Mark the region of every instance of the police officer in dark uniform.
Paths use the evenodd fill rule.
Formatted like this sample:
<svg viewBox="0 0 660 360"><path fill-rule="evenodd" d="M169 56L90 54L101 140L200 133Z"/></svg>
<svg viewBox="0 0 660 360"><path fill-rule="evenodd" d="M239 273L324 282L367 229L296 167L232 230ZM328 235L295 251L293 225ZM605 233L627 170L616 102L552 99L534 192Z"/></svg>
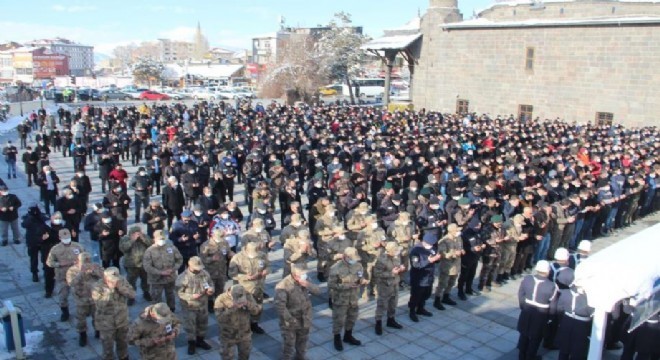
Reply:
<svg viewBox="0 0 660 360"><path fill-rule="evenodd" d="M555 312L558 292L558 289L555 283L548 279L550 271L550 265L546 260L541 260L536 264L535 269L537 273L534 275L527 275L522 281L518 293L519 304L521 311L518 321L517 328L520 334L518 343L519 355L520 360L537 360L537 352L543 338L543 334L549 315Z"/></svg>
<svg viewBox="0 0 660 360"><path fill-rule="evenodd" d="M411 291L408 305L409 309L409 316L412 321L416 322L420 321L417 315L430 316L433 314L424 308L426 300L431 296L434 279L435 264L440 260L442 255L436 252L434 248L438 240L438 235L431 232L425 234L422 242L416 244L410 251L410 277Z"/></svg>
<svg viewBox="0 0 660 360"><path fill-rule="evenodd" d="M592 319L594 309L589 307L587 296L582 288L573 284L567 289L561 290L559 298L557 302L557 313L560 317L559 329L557 333L556 343L559 348L559 360L580 359L586 359L589 348L589 337L591 333Z"/></svg>
<svg viewBox="0 0 660 360"><path fill-rule="evenodd" d="M233 164L229 158L225 158L223 163L221 165L222 179L224 186L225 192L230 202L233 201L234 189L235 178L237 174L237 172Z"/></svg>

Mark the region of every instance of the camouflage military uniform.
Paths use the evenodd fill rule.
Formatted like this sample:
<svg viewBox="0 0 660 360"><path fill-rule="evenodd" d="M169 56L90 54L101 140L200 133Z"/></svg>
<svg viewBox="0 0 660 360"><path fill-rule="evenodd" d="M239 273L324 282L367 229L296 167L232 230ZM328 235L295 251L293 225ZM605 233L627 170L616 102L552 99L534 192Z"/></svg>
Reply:
<svg viewBox="0 0 660 360"><path fill-rule="evenodd" d="M89 263L84 265L86 269L82 270L79 265L70 267L66 275L66 280L72 291L74 300L76 305L76 328L79 333L87 331L87 317L91 315L94 320L94 303L91 296L93 287L103 276L103 269L97 264Z"/></svg>
<svg viewBox="0 0 660 360"><path fill-rule="evenodd" d="M460 251L463 249L462 241L459 235L453 236L449 234L441 239L438 243L438 253L442 254L442 257L439 261L439 267L438 284L436 288L435 295L437 298L448 294L456 282L461 264L461 255L455 252Z"/></svg>
<svg viewBox="0 0 660 360"><path fill-rule="evenodd" d="M51 250L46 261L46 265L55 269L55 279L58 286L58 297L60 308L68 308L69 286L66 280L67 271L74 265L78 258L78 255L84 251L81 245L72 241L68 246L62 243L55 245Z"/></svg>
<svg viewBox="0 0 660 360"><path fill-rule="evenodd" d="M333 229L342 226L337 220L336 217L331 217L327 215L328 211L334 211L334 208L329 206L326 210L326 214L318 218L313 230L315 235L318 239L317 246L318 257L317 266L317 272L326 275L323 270L328 259L327 243L333 238Z"/></svg>
<svg viewBox="0 0 660 360"><path fill-rule="evenodd" d="M307 262L311 259L316 258L317 253L314 249L308 236L305 238L301 238L297 237L289 238L283 248L284 256L283 277L289 276L292 265L297 264L306 268ZM303 249L303 244L307 244L307 249Z"/></svg>
<svg viewBox="0 0 660 360"><path fill-rule="evenodd" d="M358 236L359 232L365 228L366 224L366 219L369 215L368 214L368 207L367 203L361 203L359 207L353 210L347 215L346 224L348 231L347 235L351 240L356 241Z"/></svg>
<svg viewBox="0 0 660 360"><path fill-rule="evenodd" d="M352 331L358 315L358 309L359 285L363 284L367 278L362 266L359 261L351 265L345 261L341 261L332 266L328 280L328 286L333 303L332 315L333 319L333 335L340 334L341 330Z"/></svg>
<svg viewBox="0 0 660 360"><path fill-rule="evenodd" d="M402 248L400 259L402 264L408 269L410 268L409 259L410 250L412 246L413 242L413 232L412 223L409 221L402 221L401 217L393 222L388 229L388 234L390 239L397 242Z"/></svg>
<svg viewBox="0 0 660 360"><path fill-rule="evenodd" d="M263 230L260 232L255 231L255 227L252 227L243 234L241 238L241 248L245 247L247 243L253 242L259 245L258 247L260 251L267 252L269 251L269 248L272 241L271 237L267 231Z"/></svg>
<svg viewBox="0 0 660 360"><path fill-rule="evenodd" d="M368 287L364 293L364 296L373 295L374 291L375 283L373 275L373 270L376 262L382 251L382 245L386 242L387 238L385 232L379 227L375 229L371 228L367 228L361 232L358 236L356 247L358 249L361 259L362 264L366 272L366 278L370 279ZM376 224L376 222L372 222L371 224Z"/></svg>
<svg viewBox="0 0 660 360"><path fill-rule="evenodd" d="M168 241L164 246L152 245L145 252L143 259L143 267L147 273L151 296L154 303L161 302L164 291L167 304L171 309L175 309L175 296L174 294L177 271L183 262L182 256L176 247ZM171 272L167 275L163 275L162 272L168 270Z"/></svg>
<svg viewBox="0 0 660 360"><path fill-rule="evenodd" d="M238 347L238 360L248 360L251 349L251 318L261 313L261 305L258 304L250 293L244 292L244 305L239 307L236 306L231 294L232 290L230 289L216 297L214 305L215 315L220 328L220 342L222 346L220 353L223 360L230 360L235 358L234 354L234 346Z"/></svg>
<svg viewBox="0 0 660 360"><path fill-rule="evenodd" d="M381 320L386 309L388 318L394 318L398 299L398 293L399 275L393 273L393 270L401 265L399 256L393 257L384 252L378 258L374 267L374 276L377 289L377 305L375 313L376 320Z"/></svg>
<svg viewBox="0 0 660 360"><path fill-rule="evenodd" d="M118 269L110 267L104 273L106 278L109 270L116 271L117 284L115 289L111 289L106 283L104 279L97 282L92 291L92 296L95 306L95 328L100 332L100 336L103 348L103 360L114 360L114 349L116 345L117 354L119 359L128 359L127 338L129 320L127 300L135 297L135 291L125 279L119 275Z"/></svg>
<svg viewBox="0 0 660 360"><path fill-rule="evenodd" d="M213 284L209 273L203 270L195 275L190 268L179 275L176 281L177 292L183 309L183 326L186 332L188 341L194 341L198 338L204 338L206 334L208 326L208 292L213 292ZM202 295L196 299L196 295Z"/></svg>
<svg viewBox="0 0 660 360"><path fill-rule="evenodd" d="M300 233L304 231L308 231L306 227L302 225L296 227L290 224L289 224L282 229L279 240L280 240L282 246L284 246L286 243L288 239L293 238L299 236Z"/></svg>
<svg viewBox="0 0 660 360"><path fill-rule="evenodd" d="M200 252L200 256L207 272L209 273L216 294L223 293L227 278L228 256L232 255L231 249L228 242L223 237L219 237L219 243L214 237L201 245Z"/></svg>
<svg viewBox="0 0 660 360"><path fill-rule="evenodd" d="M234 283L240 284L244 287L246 292L250 294L260 306L263 302L263 295L265 280L266 279L259 274L263 271L269 271L269 262L266 254L260 251L254 258L250 258L245 251L241 251L231 259L229 267L229 274L234 279ZM261 310L252 316L252 323L258 322L261 315ZM258 275L258 279L250 279L248 277Z"/></svg>
<svg viewBox="0 0 660 360"><path fill-rule="evenodd" d="M305 359L305 357L309 333L312 323L313 310L309 292L319 293L318 288L314 287L308 289L303 287L290 275L281 280L276 286L275 301L275 306L279 315L281 334L283 339L282 350L282 359Z"/></svg>
<svg viewBox="0 0 660 360"><path fill-rule="evenodd" d="M143 294L149 294L149 284L147 278L147 274L143 266L142 260L146 251L153 243L153 242L150 238L143 234L136 240L132 240L133 234L141 231L139 227L135 226L129 230L128 236L121 237L119 245L120 251L124 254L123 259L128 281L133 288L137 290L137 280L139 277L141 289Z"/></svg>
<svg viewBox="0 0 660 360"><path fill-rule="evenodd" d="M340 261L346 248L353 246L353 241L345 235L341 233L341 235L333 237L331 241L328 242L328 260L324 270L328 275L331 267L336 263Z"/></svg>
<svg viewBox="0 0 660 360"><path fill-rule="evenodd" d="M522 229L516 230L516 226L509 224L506 228L507 236L508 238L504 241L500 243L500 259L499 266L497 272L498 275L502 275L510 272L515 260L516 250L518 240L517 239L522 233Z"/></svg>
<svg viewBox="0 0 660 360"><path fill-rule="evenodd" d="M177 317L172 314L166 317L155 319L149 315L150 311L157 305L149 305L144 311L136 320L131 323L128 332L128 342L138 347L140 351L140 358L144 360L173 360L177 359L175 344L175 339L179 332L180 323Z"/></svg>

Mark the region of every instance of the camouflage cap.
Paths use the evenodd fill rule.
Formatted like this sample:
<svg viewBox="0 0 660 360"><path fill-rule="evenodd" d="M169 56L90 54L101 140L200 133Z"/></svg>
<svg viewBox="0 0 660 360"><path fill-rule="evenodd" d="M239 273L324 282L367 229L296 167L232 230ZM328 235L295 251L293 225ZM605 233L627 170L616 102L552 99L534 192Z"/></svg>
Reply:
<svg viewBox="0 0 660 360"><path fill-rule="evenodd" d="M252 227L258 227L256 226L264 227L264 224L263 219L259 218L254 218L256 219L252 220Z"/></svg>
<svg viewBox="0 0 660 360"><path fill-rule="evenodd" d="M193 271L200 271L204 269L204 266L202 262L200 257L196 256L194 256L189 259L188 264L189 268Z"/></svg>
<svg viewBox="0 0 660 360"><path fill-rule="evenodd" d="M361 258L360 257L356 248L352 247L347 247L344 251L344 255L349 259L355 260L356 261L360 261Z"/></svg>
<svg viewBox="0 0 660 360"><path fill-rule="evenodd" d="M160 302L149 307L151 311L151 313L155 318L160 319L168 318L172 316L172 313L170 309L167 305L166 303Z"/></svg>
<svg viewBox="0 0 660 360"><path fill-rule="evenodd" d="M397 242L391 241L386 243L385 248L386 252L391 252L400 250L401 248L398 244Z"/></svg>
<svg viewBox="0 0 660 360"><path fill-rule="evenodd" d="M240 302L244 300L245 300L246 296L245 290L243 286L239 284L235 284L230 288L230 292L231 296L235 303L236 302Z"/></svg>
<svg viewBox="0 0 660 360"><path fill-rule="evenodd" d="M115 281L120 279L120 273L118 268L114 267L110 267L104 270L104 278L108 279L109 280L115 280Z"/></svg>
<svg viewBox="0 0 660 360"><path fill-rule="evenodd" d="M80 253L79 253L77 258L78 262L82 264L87 263L91 263L92 258L90 254L88 252L84 252L84 251Z"/></svg>
<svg viewBox="0 0 660 360"><path fill-rule="evenodd" d="M462 228L456 224L453 223L453 224L448 225L448 227L447 229L449 233L454 233L461 230Z"/></svg>
<svg viewBox="0 0 660 360"><path fill-rule="evenodd" d="M58 235L60 239L65 238L71 238L71 234L69 230L69 229L64 228L59 230Z"/></svg>

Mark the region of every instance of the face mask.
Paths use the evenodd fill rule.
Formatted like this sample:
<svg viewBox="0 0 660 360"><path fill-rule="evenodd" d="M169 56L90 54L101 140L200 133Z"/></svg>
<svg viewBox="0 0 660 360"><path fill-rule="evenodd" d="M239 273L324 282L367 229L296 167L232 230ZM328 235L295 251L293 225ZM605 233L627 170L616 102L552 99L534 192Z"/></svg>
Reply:
<svg viewBox="0 0 660 360"><path fill-rule="evenodd" d="M295 223L290 224L294 227L300 227L301 225L301 223L299 222Z"/></svg>
<svg viewBox="0 0 660 360"><path fill-rule="evenodd" d="M157 246L164 246L166 244L166 240L164 239L160 239L162 240L156 240L155 243Z"/></svg>
<svg viewBox="0 0 660 360"><path fill-rule="evenodd" d="M258 233L262 232L263 230L263 228L259 227L255 227L255 231Z"/></svg>
<svg viewBox="0 0 660 360"><path fill-rule="evenodd" d="M341 240L345 240L346 238L346 236L344 235L339 235L338 239L339 238Z"/></svg>
<svg viewBox="0 0 660 360"><path fill-rule="evenodd" d="M307 273L304 273L299 275L299 279L302 281L307 281L308 277Z"/></svg>
<svg viewBox="0 0 660 360"><path fill-rule="evenodd" d="M188 170L189 174L193 174L196 172L193 170L189 170L189 172Z"/></svg>
<svg viewBox="0 0 660 360"><path fill-rule="evenodd" d="M322 188L322 184L318 184L318 183L314 185L316 188Z"/></svg>
<svg viewBox="0 0 660 360"><path fill-rule="evenodd" d="M66 198L69 199L73 199L74 197L74 195L67 195ZM3 196L5 195L7 194L3 194Z"/></svg>
<svg viewBox="0 0 660 360"><path fill-rule="evenodd" d="M438 210L440 207L437 205L433 205L429 207L433 210Z"/></svg>
<svg viewBox="0 0 660 360"><path fill-rule="evenodd" d="M104 219L101 221L105 224L110 224L112 221L112 219Z"/></svg>
<svg viewBox="0 0 660 360"><path fill-rule="evenodd" d="M348 261L347 259L347 263L350 265L354 265L356 262L356 260L349 259Z"/></svg>
<svg viewBox="0 0 660 360"><path fill-rule="evenodd" d="M62 238L61 241L63 244L67 245L71 243L71 238Z"/></svg>
<svg viewBox="0 0 660 360"><path fill-rule="evenodd" d="M222 214L224 215L221 215L221 219L226 220L230 217L226 214Z"/></svg>
<svg viewBox="0 0 660 360"><path fill-rule="evenodd" d="M261 214L266 214L267 211L265 210L261 210L261 209L257 211Z"/></svg>
<svg viewBox="0 0 660 360"><path fill-rule="evenodd" d="M146 172L144 171L142 171L138 173L140 174L138 175L142 176L146 176Z"/></svg>
<svg viewBox="0 0 660 360"><path fill-rule="evenodd" d="M84 173L78 173L78 175L77 173L78 177L83 177L84 175Z"/></svg>
<svg viewBox="0 0 660 360"><path fill-rule="evenodd" d="M335 213L334 211L330 211L328 212L327 213L329 217L334 217Z"/></svg>
<svg viewBox="0 0 660 360"><path fill-rule="evenodd" d="M0 195L5 196L7 196L9 193L5 191L1 192L0 191Z"/></svg>
<svg viewBox="0 0 660 360"><path fill-rule="evenodd" d="M200 211L196 211L193 213L197 216L201 216L202 214L202 212Z"/></svg>
<svg viewBox="0 0 660 360"><path fill-rule="evenodd" d="M417 188L410 188L411 193L412 192L416 192L417 190Z"/></svg>
<svg viewBox="0 0 660 360"><path fill-rule="evenodd" d="M373 223L372 225L372 229L377 229L378 228L378 224L377 223Z"/></svg>
<svg viewBox="0 0 660 360"><path fill-rule="evenodd" d="M52 222L53 224L58 225L62 224L62 219L53 219Z"/></svg>

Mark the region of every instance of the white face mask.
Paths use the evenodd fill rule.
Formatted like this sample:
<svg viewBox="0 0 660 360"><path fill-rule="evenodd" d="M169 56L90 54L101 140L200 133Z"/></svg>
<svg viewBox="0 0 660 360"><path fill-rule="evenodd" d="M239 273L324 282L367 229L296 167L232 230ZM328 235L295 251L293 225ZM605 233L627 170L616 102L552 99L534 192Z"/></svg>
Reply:
<svg viewBox="0 0 660 360"><path fill-rule="evenodd" d="M370 226L372 226L372 229L377 229L378 228L378 224L376 223L374 223Z"/></svg>
<svg viewBox="0 0 660 360"><path fill-rule="evenodd" d="M146 172L142 171L138 173L140 174L138 175L142 176L146 176L148 174Z"/></svg>
<svg viewBox="0 0 660 360"><path fill-rule="evenodd" d="M259 227L255 227L255 231L258 233L262 232L263 230L263 228Z"/></svg>
<svg viewBox="0 0 660 360"><path fill-rule="evenodd" d="M354 265L356 262L356 260L349 259L348 261L347 259L347 263L350 265Z"/></svg>
<svg viewBox="0 0 660 360"><path fill-rule="evenodd" d="M226 220L230 217L229 216L228 214L223 214L222 216L221 214L221 219Z"/></svg>
<svg viewBox="0 0 660 360"><path fill-rule="evenodd" d="M302 224L299 222L294 223L290 224L294 227L300 227Z"/></svg>
<svg viewBox="0 0 660 360"><path fill-rule="evenodd" d="M71 243L71 238L62 238L61 241L63 244L67 245Z"/></svg>
<svg viewBox="0 0 660 360"><path fill-rule="evenodd" d="M157 246L164 246L166 244L166 240L164 239L160 239L162 240L156 240L155 243Z"/></svg>
<svg viewBox="0 0 660 360"><path fill-rule="evenodd" d="M341 240L347 239L346 238L346 236L344 235L340 235L337 237Z"/></svg>
<svg viewBox="0 0 660 360"><path fill-rule="evenodd" d="M0 195L5 196L6 196L10 193L6 191L2 191L1 193L0 191Z"/></svg>
<svg viewBox="0 0 660 360"><path fill-rule="evenodd" d="M334 211L331 211L327 212L327 213L329 217L333 217L335 214L335 212Z"/></svg>
<svg viewBox="0 0 660 360"><path fill-rule="evenodd" d="M62 224L62 219L53 219L52 222L53 224L58 225Z"/></svg>
<svg viewBox="0 0 660 360"><path fill-rule="evenodd" d="M304 273L299 275L299 279L302 281L307 281L308 277L307 273Z"/></svg>
<svg viewBox="0 0 660 360"><path fill-rule="evenodd" d="M261 209L257 211L261 214L266 214L266 212L268 211L264 210Z"/></svg>
<svg viewBox="0 0 660 360"><path fill-rule="evenodd" d="M410 191L415 192L417 191L417 188L410 188Z"/></svg>
<svg viewBox="0 0 660 360"><path fill-rule="evenodd" d="M196 211L193 213L197 216L201 216L202 214L202 212L200 211Z"/></svg>
<svg viewBox="0 0 660 360"><path fill-rule="evenodd" d="M109 219L104 219L101 221L105 224L110 224L112 221L112 219L108 218Z"/></svg>

